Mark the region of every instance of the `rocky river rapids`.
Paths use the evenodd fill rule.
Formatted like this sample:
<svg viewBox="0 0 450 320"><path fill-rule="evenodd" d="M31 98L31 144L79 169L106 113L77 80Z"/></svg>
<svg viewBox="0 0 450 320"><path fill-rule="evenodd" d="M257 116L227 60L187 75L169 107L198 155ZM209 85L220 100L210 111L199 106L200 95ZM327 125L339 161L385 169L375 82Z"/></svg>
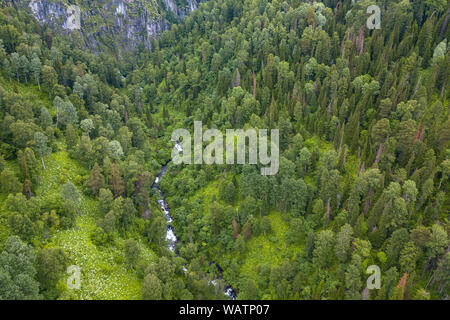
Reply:
<svg viewBox="0 0 450 320"><path fill-rule="evenodd" d="M174 227L172 225L173 220L171 215L170 208L165 198L164 194L160 188L160 183L164 176L170 163L170 160L167 164L162 167L160 172L156 178L152 187L153 189L157 190L161 198L157 201L161 208L165 216L167 221L167 225L166 240L167 241L169 250L176 253L176 246L179 241L175 233ZM231 286L226 286L224 293L228 298L232 300L236 300L237 294ZM218 265L213 262L210 264L215 264L220 274L222 274L222 269ZM177 143L175 146L180 153L182 150L181 146ZM216 285L216 279L210 282L214 285ZM188 271L183 267L184 271Z"/></svg>

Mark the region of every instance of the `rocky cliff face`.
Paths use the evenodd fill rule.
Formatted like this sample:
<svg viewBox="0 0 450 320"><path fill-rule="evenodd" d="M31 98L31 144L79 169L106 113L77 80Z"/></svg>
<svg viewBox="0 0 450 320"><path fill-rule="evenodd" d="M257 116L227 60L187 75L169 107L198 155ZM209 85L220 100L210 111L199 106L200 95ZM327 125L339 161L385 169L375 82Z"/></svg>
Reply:
<svg viewBox="0 0 450 320"><path fill-rule="evenodd" d="M101 0L93 1L85 0L77 1L78 6L70 5L66 0L11 0L11 2L26 7L42 25L46 24L52 29L56 29L67 34L80 33L86 47L97 52L104 46L121 51L132 50L142 43L148 48L152 47L150 38L156 37L174 22L184 19L187 14L198 7L198 3L203 0Z"/></svg>

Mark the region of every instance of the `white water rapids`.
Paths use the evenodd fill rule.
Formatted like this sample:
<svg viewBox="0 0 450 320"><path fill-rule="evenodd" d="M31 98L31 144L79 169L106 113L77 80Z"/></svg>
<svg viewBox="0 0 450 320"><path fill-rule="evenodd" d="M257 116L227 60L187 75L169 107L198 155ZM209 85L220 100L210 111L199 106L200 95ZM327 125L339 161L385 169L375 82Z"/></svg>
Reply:
<svg viewBox="0 0 450 320"><path fill-rule="evenodd" d="M175 250L178 240L173 227L171 224L173 220L171 216L170 209L162 192L159 185L161 181L167 170L167 167L170 162L163 166L161 171L154 181L153 188L159 191L160 196L160 200L157 201L161 208L166 218L168 226L166 234L166 238L168 245L169 250L175 253ZM232 300L236 300L236 294L234 290L231 286L226 286L224 293ZM175 147L177 148L178 152L182 152L182 148L180 144L176 142ZM217 281L212 279L211 283L215 286L217 285ZM183 269L186 274L187 270L183 265ZM217 269L221 270L220 268Z"/></svg>

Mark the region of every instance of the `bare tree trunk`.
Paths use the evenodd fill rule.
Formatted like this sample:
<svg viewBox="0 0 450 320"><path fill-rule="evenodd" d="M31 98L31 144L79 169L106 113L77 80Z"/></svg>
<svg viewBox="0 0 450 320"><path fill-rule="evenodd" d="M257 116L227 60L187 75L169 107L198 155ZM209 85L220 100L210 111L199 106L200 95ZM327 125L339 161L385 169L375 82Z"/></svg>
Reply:
<svg viewBox="0 0 450 320"><path fill-rule="evenodd" d="M378 164L381 158L383 151L383 144L380 144L376 157L375 163Z"/></svg>
<svg viewBox="0 0 450 320"><path fill-rule="evenodd" d="M420 86L421 80L421 76L419 76L419 78L417 82L416 86L413 93L413 97L415 96Z"/></svg>
<svg viewBox="0 0 450 320"><path fill-rule="evenodd" d="M450 8L447 12L447 14L443 24L440 31L439 37L439 41L441 41L446 30L448 25L448 23L450 16Z"/></svg>
<svg viewBox="0 0 450 320"><path fill-rule="evenodd" d="M42 155L41 157L43 168L43 170L46 171L46 166L45 165L44 158Z"/></svg>
<svg viewBox="0 0 450 320"><path fill-rule="evenodd" d="M371 187L370 186L368 193L367 198L364 209L364 216L366 216L366 215L369 210L371 206L371 197L373 192L373 188Z"/></svg>
<svg viewBox="0 0 450 320"><path fill-rule="evenodd" d="M340 157L342 148L343 141L345 129L345 120L342 126L341 133L339 148L338 154L338 158Z"/></svg>

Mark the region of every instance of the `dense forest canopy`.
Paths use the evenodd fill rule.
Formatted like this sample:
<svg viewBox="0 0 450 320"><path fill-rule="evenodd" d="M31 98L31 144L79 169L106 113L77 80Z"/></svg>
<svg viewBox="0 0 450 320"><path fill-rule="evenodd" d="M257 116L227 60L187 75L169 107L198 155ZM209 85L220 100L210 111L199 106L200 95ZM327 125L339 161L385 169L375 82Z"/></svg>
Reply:
<svg viewBox="0 0 450 320"><path fill-rule="evenodd" d="M151 50L143 44L126 54L116 55L113 49L93 53L85 48L82 29L65 35L36 20L27 9L4 0L0 12L0 299L225 299L224 287L232 286L239 299L448 299L450 290L450 248L449 231L450 146L449 85L450 57L448 49L450 11L446 0L400 1L209 0L151 41ZM204 128L227 129L278 129L280 133L280 169L275 176L261 176L259 165L176 165L169 163L174 145L170 136L176 128L193 128L194 121L202 121ZM160 193L152 186L163 165L169 166L160 184L173 216L173 226L180 241L173 253L166 244L167 220L158 203ZM368 291L366 287L368 266L380 266L381 288ZM82 287L74 290L67 285L67 266L81 267ZM372 30L366 27L369 5L381 7L381 28Z"/></svg>

